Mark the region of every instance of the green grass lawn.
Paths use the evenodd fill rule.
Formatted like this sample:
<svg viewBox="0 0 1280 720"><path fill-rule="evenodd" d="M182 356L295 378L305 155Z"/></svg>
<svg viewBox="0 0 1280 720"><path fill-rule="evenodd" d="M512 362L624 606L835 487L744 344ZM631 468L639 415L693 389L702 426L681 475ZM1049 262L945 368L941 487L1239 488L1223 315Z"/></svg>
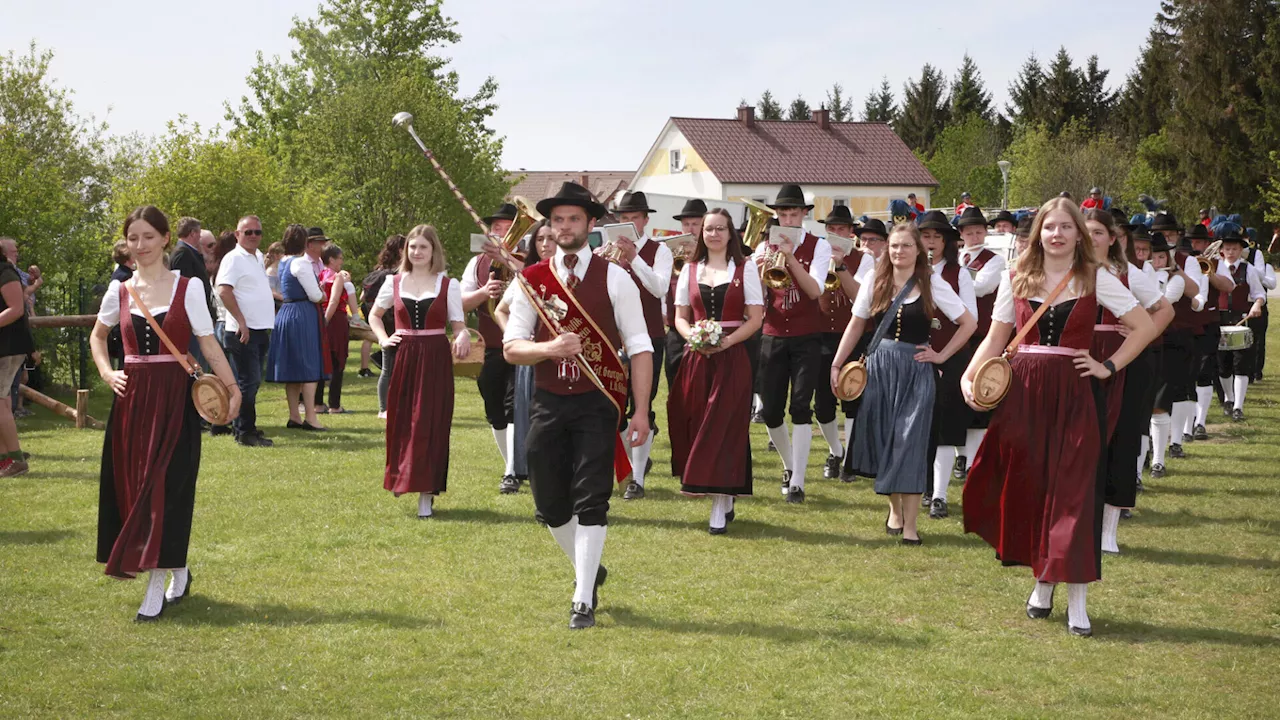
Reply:
<svg viewBox="0 0 1280 720"><path fill-rule="evenodd" d="M534 523L531 495L498 496L499 459L472 380L459 379L449 487L430 522L415 520L416 497L394 498L382 489L383 431L376 414L375 381L348 376L350 416L328 417L329 433L286 432L282 389L267 385L259 398L260 424L276 442L274 449L243 449L225 437L205 438L190 558L194 594L153 626L133 623L144 585L106 578L94 557L101 432L77 430L43 410L20 426L33 471L0 483L0 704L1 716L310 717L754 718L759 717L1275 717L1280 647L1280 497L1275 470L1280 427L1280 377L1274 362L1269 379L1250 391L1246 424L1211 424L1211 441L1190 444L1164 480L1150 482L1134 518L1120 525L1121 556L1105 558L1104 581L1091 587L1092 640L1067 636L1064 590L1050 621L1028 621L1022 607L1033 583L1027 569L1002 568L984 542L961 533L960 488L951 488L952 519L921 522L924 547L903 547L883 533L885 506L864 480L852 485L817 479L826 447L815 437L806 505L785 505L778 491L779 461L755 425L756 498L742 500L728 536L706 534L709 501L684 498L670 477L665 433L657 440L646 500L614 503L604 561L610 569L594 631L567 631L572 568L546 530ZM107 397L96 396L92 413L105 420Z"/></svg>

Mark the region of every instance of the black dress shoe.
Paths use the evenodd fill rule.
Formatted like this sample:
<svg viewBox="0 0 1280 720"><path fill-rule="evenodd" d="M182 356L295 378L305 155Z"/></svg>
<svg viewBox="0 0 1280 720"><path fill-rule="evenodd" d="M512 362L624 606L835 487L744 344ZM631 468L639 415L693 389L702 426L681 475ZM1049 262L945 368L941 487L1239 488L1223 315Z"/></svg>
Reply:
<svg viewBox="0 0 1280 720"><path fill-rule="evenodd" d="M726 515L726 524L734 521L736 514L736 503L731 504L731 508Z"/></svg>
<svg viewBox="0 0 1280 720"><path fill-rule="evenodd" d="M1091 628L1081 628L1074 626L1068 625L1070 634L1074 636L1083 637L1092 637L1092 632Z"/></svg>
<svg viewBox="0 0 1280 720"><path fill-rule="evenodd" d="M1196 438L1191 434L1183 432L1182 437L1182 443L1184 444L1192 442Z"/></svg>
<svg viewBox="0 0 1280 720"><path fill-rule="evenodd" d="M1122 519L1132 519L1132 511L1128 509L1121 509L1119 517Z"/></svg>
<svg viewBox="0 0 1280 720"><path fill-rule="evenodd" d="M803 504L805 501L805 493L803 489L796 487L792 487L787 494L786 502L792 504Z"/></svg>
<svg viewBox="0 0 1280 720"><path fill-rule="evenodd" d="M152 616L143 615L142 613L138 613L135 618L135 623L149 623L158 621L164 613L164 610L167 603L162 603L160 611L156 615Z"/></svg>
<svg viewBox="0 0 1280 720"><path fill-rule="evenodd" d="M1234 422L1240 422L1244 420L1244 416L1241 409L1234 409L1232 413L1231 417Z"/></svg>
<svg viewBox="0 0 1280 720"><path fill-rule="evenodd" d="M1164 464L1157 463L1151 467L1151 477L1155 479L1164 478L1166 471Z"/></svg>
<svg viewBox="0 0 1280 720"><path fill-rule="evenodd" d="M964 480L967 475L967 458L962 455L956 457L952 472L952 478L956 480Z"/></svg>
<svg viewBox="0 0 1280 720"><path fill-rule="evenodd" d="M573 603L569 625L569 629L574 630L586 629L595 626L594 610L584 603Z"/></svg>
<svg viewBox="0 0 1280 720"><path fill-rule="evenodd" d="M1204 425L1195 425L1193 436L1195 440L1200 441L1207 440L1208 436L1207 431Z"/></svg>
<svg viewBox="0 0 1280 720"><path fill-rule="evenodd" d="M1028 618L1037 620L1041 619L1045 619L1049 617L1052 611L1052 604L1047 608L1038 608L1028 603L1026 606L1026 613Z"/></svg>
<svg viewBox="0 0 1280 720"><path fill-rule="evenodd" d="M727 533L727 527L720 527L718 528L709 526L708 531L710 535L722 535Z"/></svg>
<svg viewBox="0 0 1280 720"><path fill-rule="evenodd" d="M1185 458L1186 456L1181 444L1175 443L1169 447L1169 456L1173 458Z"/></svg>
<svg viewBox="0 0 1280 720"><path fill-rule="evenodd" d="M370 369L366 368L362 368L358 373L358 376L364 378L370 378L374 377L374 373Z"/></svg>
<svg viewBox="0 0 1280 720"><path fill-rule="evenodd" d="M922 538L910 539L904 537L900 540L902 545L911 546L918 546L922 545Z"/></svg>
<svg viewBox="0 0 1280 720"><path fill-rule="evenodd" d="M926 493L921 496L921 509L927 510L931 508L932 502L932 497Z"/></svg>
<svg viewBox="0 0 1280 720"><path fill-rule="evenodd" d="M593 610L598 607L599 597L599 588L605 584L608 576L608 572L606 566L599 565L593 589L591 608Z"/></svg>
<svg viewBox="0 0 1280 720"><path fill-rule="evenodd" d="M948 517L948 509L947 502L941 498L934 498L930 507L929 517L932 519L943 519Z"/></svg>
<svg viewBox="0 0 1280 720"><path fill-rule="evenodd" d="M857 477L856 473L850 472L846 472L842 467L840 474L840 481L843 483L852 483L856 481Z"/></svg>
<svg viewBox="0 0 1280 720"><path fill-rule="evenodd" d="M286 429L304 429L305 425L305 422L296 422L289 419L286 424Z"/></svg>
<svg viewBox="0 0 1280 720"><path fill-rule="evenodd" d="M781 490L784 497L788 496L790 489L790 482L792 475L792 471L783 469L781 484Z"/></svg>
<svg viewBox="0 0 1280 720"><path fill-rule="evenodd" d="M842 462L841 458L829 454L826 460L823 475L825 479L835 479L839 477L841 472Z"/></svg>
<svg viewBox="0 0 1280 720"><path fill-rule="evenodd" d="M509 475L505 475L500 482L500 494L511 494L519 492L519 481L513 476Z"/></svg>
<svg viewBox="0 0 1280 720"><path fill-rule="evenodd" d="M892 536L897 536L903 534L903 527L896 528L890 527L889 522L889 516L887 516L885 523L885 530L887 535Z"/></svg>
<svg viewBox="0 0 1280 720"><path fill-rule="evenodd" d="M645 488L632 480L628 485L624 493L623 500L641 499L645 497Z"/></svg>
<svg viewBox="0 0 1280 720"><path fill-rule="evenodd" d="M232 426L228 425L212 425L209 430L211 438L213 436L231 435L234 432Z"/></svg>
<svg viewBox="0 0 1280 720"><path fill-rule="evenodd" d="M236 438L237 444L248 447L269 447L273 446L273 442L255 433L245 433Z"/></svg>
<svg viewBox="0 0 1280 720"><path fill-rule="evenodd" d="M756 412L751 415L751 424L764 424L765 420L761 410Z"/></svg>
<svg viewBox="0 0 1280 720"><path fill-rule="evenodd" d="M166 597L164 603L166 606L171 605L177 605L191 593L191 587L194 577L188 570L187 581L182 594L172 599Z"/></svg>

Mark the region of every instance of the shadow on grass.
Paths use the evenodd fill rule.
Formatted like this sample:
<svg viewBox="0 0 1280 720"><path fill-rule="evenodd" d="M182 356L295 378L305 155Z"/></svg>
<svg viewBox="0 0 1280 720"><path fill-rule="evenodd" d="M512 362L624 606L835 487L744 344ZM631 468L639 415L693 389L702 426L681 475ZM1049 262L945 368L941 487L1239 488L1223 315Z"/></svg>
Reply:
<svg viewBox="0 0 1280 720"><path fill-rule="evenodd" d="M1153 496L1166 495L1195 496L1214 494L1260 499L1280 498L1280 488L1271 489L1253 488L1220 489L1197 486L1155 485L1148 484L1148 494ZM1253 475L1242 474L1237 477L1245 479L1263 480L1263 476L1259 474ZM1232 475L1225 473L1220 474L1215 471L1214 477L1227 477Z"/></svg>
<svg viewBox="0 0 1280 720"><path fill-rule="evenodd" d="M1191 527L1196 525L1229 523L1236 524L1248 524L1265 522L1262 518L1247 516L1237 516L1216 518L1200 515L1183 510L1171 513L1159 511L1144 507L1137 511L1129 522L1139 526L1164 527Z"/></svg>
<svg viewBox="0 0 1280 720"><path fill-rule="evenodd" d="M262 625L280 627L311 625L375 625L399 629L419 629L429 627L444 627L444 622L434 619L373 610L334 611L299 605L266 604L248 605L222 601L195 594L184 603L166 611L165 620L171 624L222 627L246 625Z"/></svg>
<svg viewBox="0 0 1280 720"><path fill-rule="evenodd" d="M829 631L821 631L809 628L799 628L793 625L771 625L747 621L713 622L659 618L640 614L625 606L610 606L602 610L601 614L611 617L619 626L648 629L671 633L712 635L730 637L749 637L776 642L797 643L827 640L865 644L917 648L928 647L929 641L924 635L902 635L871 629L840 628Z"/></svg>
<svg viewBox="0 0 1280 720"><path fill-rule="evenodd" d="M536 520L532 514L516 514L504 513L482 508L443 508L436 510L429 523L448 523L452 522L492 524L534 524Z"/></svg>
<svg viewBox="0 0 1280 720"><path fill-rule="evenodd" d="M1275 570L1280 568L1280 561L1258 558L1240 558L1214 554L1152 548L1137 546L1124 546L1123 555L1140 561L1171 565L1199 565L1219 567L1233 567Z"/></svg>
<svg viewBox="0 0 1280 720"><path fill-rule="evenodd" d="M26 545L53 544L78 535L78 531L68 530L28 530L24 531L0 531L0 545Z"/></svg>
<svg viewBox="0 0 1280 720"><path fill-rule="evenodd" d="M739 516L729 527L728 533L721 537L725 540L765 541L776 540L815 545L842 545L866 548L887 548L901 545L900 538L887 536L869 539L847 534L820 532L801 529L787 525L775 525ZM707 520L690 521L662 518L644 518L618 517L612 524L619 525L635 525L702 534L707 533ZM927 528L922 528L921 535L926 546L932 544L941 546L978 547L984 544L975 536L931 535L926 532Z"/></svg>
<svg viewBox="0 0 1280 720"><path fill-rule="evenodd" d="M1214 628L1161 625L1135 621L1128 622L1105 622L1094 639L1132 643L1162 642L1167 643L1202 643L1248 647L1280 647L1280 637L1239 632Z"/></svg>

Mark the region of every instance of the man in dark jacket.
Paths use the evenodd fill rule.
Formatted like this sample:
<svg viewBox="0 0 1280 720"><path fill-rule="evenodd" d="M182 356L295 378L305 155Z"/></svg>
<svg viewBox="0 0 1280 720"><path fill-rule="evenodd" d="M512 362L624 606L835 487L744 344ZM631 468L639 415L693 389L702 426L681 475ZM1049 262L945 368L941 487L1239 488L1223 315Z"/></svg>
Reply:
<svg viewBox="0 0 1280 720"><path fill-rule="evenodd" d="M171 270L177 270L181 276L199 279L205 289L206 299L211 317L216 317L212 301L210 286L205 260L205 256L200 246L202 226L199 220L189 217L183 217L178 221L177 228L178 241L175 248L171 254L169 266ZM198 344L192 344L191 352L204 369L209 367L201 353Z"/></svg>

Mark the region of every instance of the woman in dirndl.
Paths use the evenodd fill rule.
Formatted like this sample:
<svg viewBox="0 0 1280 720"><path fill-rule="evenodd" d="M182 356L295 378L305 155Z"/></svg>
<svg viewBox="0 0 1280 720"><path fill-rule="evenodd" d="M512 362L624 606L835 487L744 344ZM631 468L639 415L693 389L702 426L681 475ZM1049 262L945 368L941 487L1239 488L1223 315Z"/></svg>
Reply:
<svg viewBox="0 0 1280 720"><path fill-rule="evenodd" d="M190 593L192 581L187 559L201 447L201 421L191 397L193 379L152 328L122 282L113 279L104 296L89 343L100 376L114 394L104 440L101 465L97 558L109 576L127 580L148 572L147 589L135 619L140 622L158 620L166 606L178 603ZM232 419L238 412L241 396L230 367L214 336L203 283L165 268L165 253L170 241L168 220L158 208L147 206L134 210L123 223L128 251L138 266L129 284L178 351L185 355L194 336L216 376L228 387ZM125 354L123 370L113 369L107 348L108 334L119 325ZM173 575L167 591L163 581L170 570Z"/></svg>
<svg viewBox="0 0 1280 720"><path fill-rule="evenodd" d="M919 232L914 224L898 224L890 231L886 254L878 261L873 281L861 284L853 309L853 318L842 337L830 369L833 391L838 385L838 373L869 324L875 333L868 348L866 388L858 412L856 437L848 452L852 453L851 464L857 475L875 479L875 493L889 496L889 513L885 525L888 535L902 535L902 545L921 545L916 523L929 469L928 455L938 366L943 364L965 344L976 328L976 320L947 282L935 282ZM935 351L929 344L935 308L960 327L942 351Z"/></svg>
<svg viewBox="0 0 1280 720"><path fill-rule="evenodd" d="M709 532L714 535L724 534L733 518L735 497L752 495L752 469L749 443L752 385L751 366L744 343L760 328L763 318L763 294L755 263L747 261L729 212L717 208L705 214L693 260L681 270L676 288L676 329L687 342L695 324L708 319L719 321L723 332L718 346L687 349L668 397L668 415L673 469L681 481L683 494L712 497Z"/></svg>
<svg viewBox="0 0 1280 720"><path fill-rule="evenodd" d="M962 379L962 390L971 406L974 374L982 363L1001 354L1017 328L1024 328L1052 290L1070 278L1064 291L1023 338L1012 360L1011 388L993 414L991 426L977 454L963 492L965 530L983 537L1006 565L1031 566L1037 583L1025 607L1029 618L1049 617L1056 583L1068 583L1068 628L1073 635L1091 635L1091 626L1085 608L1087 583L1100 579L1100 543L1103 494L1099 469L1105 420L1099 411L1100 380L1105 380L1130 363L1155 336L1154 325L1128 289L1096 261L1083 216L1070 198L1053 198L1040 209L1032 228L1028 248L998 289L991 331L978 349ZM1114 354L1100 361L1090 355L1097 309L1100 304L1128 328L1128 335Z"/></svg>
<svg viewBox="0 0 1280 720"><path fill-rule="evenodd" d="M460 285L445 275L445 255L434 227L420 224L409 233L399 273L387 279L378 293L370 323L382 347L397 349L387 401L386 462L383 486L397 497L406 493L419 493L418 519L432 517L434 497L446 491L449 462L449 444L454 401L451 346L445 334L447 324L454 330L452 355L462 359L469 354L471 346L463 315ZM381 319L389 309L395 314L396 331L388 337Z"/></svg>
<svg viewBox="0 0 1280 720"><path fill-rule="evenodd" d="M318 421L315 401L317 384L327 377L321 332L323 325L318 305L324 298L316 273L306 253L309 240L306 228L297 224L290 224L284 232L283 242L286 257L279 263L280 286L284 302L276 316L267 358L266 378L267 382L284 383L289 417L286 428L313 431L326 430ZM304 411L300 416L298 409L300 402Z"/></svg>
<svg viewBox="0 0 1280 720"><path fill-rule="evenodd" d="M1131 365L1103 382L1106 422L1100 470L1104 477L1104 500L1101 547L1103 553L1118 554L1117 533L1122 510L1132 510L1136 503L1137 483L1134 464L1141 447L1141 438L1145 431L1143 405L1155 376L1151 354L1145 346ZM1086 228L1101 266L1121 281L1150 315L1156 331L1156 343L1160 343L1160 335L1173 318L1174 312L1155 281L1138 267L1130 264L1124 242L1124 231L1118 226L1112 213L1097 208L1085 212ZM1105 358L1113 355L1123 342L1122 329L1115 316L1103 307L1098 307L1092 343L1092 356Z"/></svg>

